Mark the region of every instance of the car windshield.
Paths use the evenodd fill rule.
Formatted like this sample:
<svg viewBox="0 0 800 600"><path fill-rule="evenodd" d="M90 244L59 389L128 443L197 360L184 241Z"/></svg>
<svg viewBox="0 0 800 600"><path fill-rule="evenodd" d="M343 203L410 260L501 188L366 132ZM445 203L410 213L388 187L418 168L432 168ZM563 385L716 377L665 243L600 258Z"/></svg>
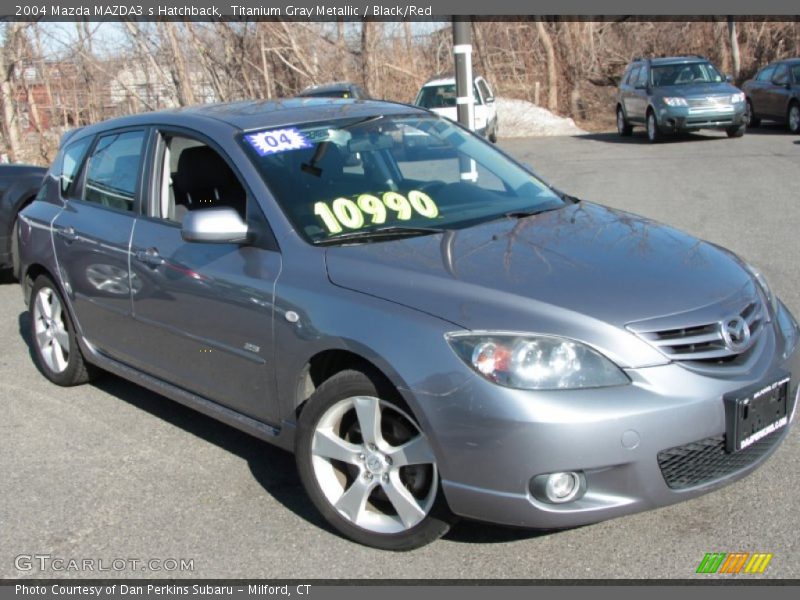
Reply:
<svg viewBox="0 0 800 600"><path fill-rule="evenodd" d="M696 63L683 63L652 66L652 85L655 87L660 87L680 85L687 85L701 83L719 83L725 80L713 65L707 62L698 62Z"/></svg>
<svg viewBox="0 0 800 600"><path fill-rule="evenodd" d="M455 84L446 84L444 85L436 85L424 86L421 90L416 103L419 106L430 109L434 108L455 107L457 94Z"/></svg>
<svg viewBox="0 0 800 600"><path fill-rule="evenodd" d="M430 115L375 115L244 133L241 140L274 196L299 233L313 243L332 243L340 235L344 244L356 232L364 233L358 240L370 239L369 232L375 231L374 240L387 239L386 232L409 232L420 235L443 229L455 229L513 214L535 212L562 207L566 202L547 186L487 143L447 120Z"/></svg>

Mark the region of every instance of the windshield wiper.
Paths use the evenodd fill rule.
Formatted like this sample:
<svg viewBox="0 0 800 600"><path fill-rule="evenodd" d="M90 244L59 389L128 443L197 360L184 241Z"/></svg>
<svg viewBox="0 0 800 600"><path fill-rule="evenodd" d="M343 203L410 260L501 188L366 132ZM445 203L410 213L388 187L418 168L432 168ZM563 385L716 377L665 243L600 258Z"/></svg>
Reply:
<svg viewBox="0 0 800 600"><path fill-rule="evenodd" d="M406 226L386 226L384 227L362 231L356 231L340 233L324 239L315 241L315 245L331 245L341 242L366 241L370 239L386 237L402 237L426 235L439 233L443 233L446 229L430 227Z"/></svg>
<svg viewBox="0 0 800 600"><path fill-rule="evenodd" d="M546 212L557 210L564 207L562 206L554 206L545 208L529 209L515 210L504 213L504 217L512 219L519 219L537 215Z"/></svg>

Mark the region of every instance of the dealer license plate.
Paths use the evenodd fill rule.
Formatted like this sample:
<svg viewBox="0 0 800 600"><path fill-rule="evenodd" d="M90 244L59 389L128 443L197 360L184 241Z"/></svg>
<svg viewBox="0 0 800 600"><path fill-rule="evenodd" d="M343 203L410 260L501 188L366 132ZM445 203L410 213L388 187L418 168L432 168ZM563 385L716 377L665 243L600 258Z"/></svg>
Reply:
<svg viewBox="0 0 800 600"><path fill-rule="evenodd" d="M726 452L736 452L743 450L777 430L787 425L788 421L787 410L787 401L790 376L787 374L779 376L768 383L740 390L724 397L726 413Z"/></svg>

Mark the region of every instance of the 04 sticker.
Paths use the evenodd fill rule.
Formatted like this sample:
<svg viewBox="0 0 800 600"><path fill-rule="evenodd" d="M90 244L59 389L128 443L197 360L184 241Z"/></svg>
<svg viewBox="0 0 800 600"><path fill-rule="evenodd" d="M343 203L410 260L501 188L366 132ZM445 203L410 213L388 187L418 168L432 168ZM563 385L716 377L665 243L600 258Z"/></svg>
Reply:
<svg viewBox="0 0 800 600"><path fill-rule="evenodd" d="M281 129L266 131L244 135L245 140L253 147L260 156L264 156L290 150L309 148L314 146L307 137L296 128Z"/></svg>
<svg viewBox="0 0 800 600"><path fill-rule="evenodd" d="M330 234L341 233L343 229L356 230L372 224L379 225L385 223L389 217L402 221L410 220L416 214L429 219L435 219L439 214L438 206L426 193L412 189L407 196L393 191L385 192L380 196L369 194L361 194L355 199L340 197L329 203L320 201L314 204L314 214L319 217Z"/></svg>

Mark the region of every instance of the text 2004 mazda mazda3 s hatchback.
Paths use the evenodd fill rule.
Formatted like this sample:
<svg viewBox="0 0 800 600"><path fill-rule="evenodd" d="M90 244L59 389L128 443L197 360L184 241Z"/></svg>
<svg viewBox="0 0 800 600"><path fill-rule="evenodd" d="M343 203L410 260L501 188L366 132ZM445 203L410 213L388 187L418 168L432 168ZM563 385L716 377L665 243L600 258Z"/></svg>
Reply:
<svg viewBox="0 0 800 600"><path fill-rule="evenodd" d="M315 505L334 527L356 541L382 548L408 550L445 533L454 515L535 529L577 526L691 498L739 478L759 466L786 436L799 395L798 325L758 272L727 251L660 224L560 194L485 141L422 109L389 103L309 99L220 105L133 116L81 129L65 139L38 198L23 214L20 232L23 289L29 302L35 359L44 375L61 386L85 382L99 369L108 370L294 452L302 481Z"/></svg>

